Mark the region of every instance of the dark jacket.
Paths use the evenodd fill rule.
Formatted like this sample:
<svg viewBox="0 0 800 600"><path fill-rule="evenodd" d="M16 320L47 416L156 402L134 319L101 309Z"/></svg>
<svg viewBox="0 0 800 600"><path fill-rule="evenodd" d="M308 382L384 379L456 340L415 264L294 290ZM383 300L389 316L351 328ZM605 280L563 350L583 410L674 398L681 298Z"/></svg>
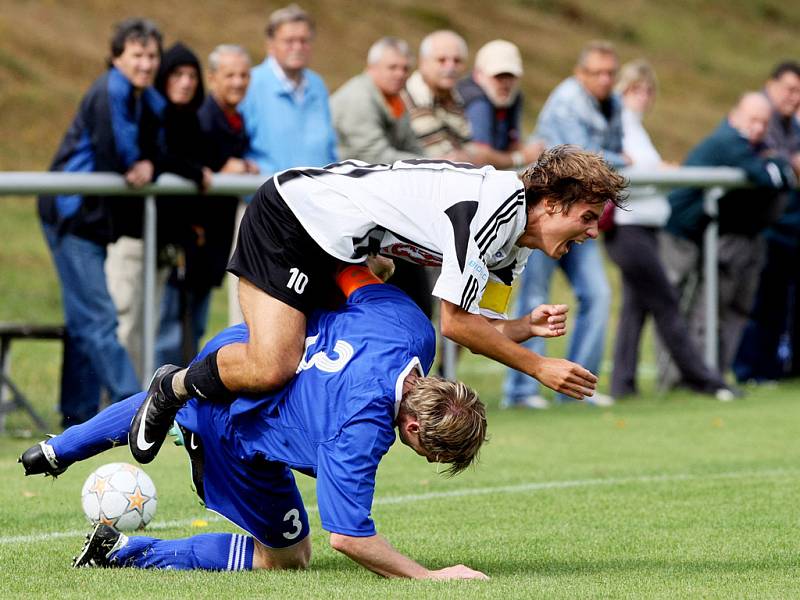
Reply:
<svg viewBox="0 0 800 600"><path fill-rule="evenodd" d="M761 232L780 216L783 196L779 193L794 184L794 177L788 162L778 157L766 157L762 155L764 146L755 147L727 122L726 118L715 131L692 150L683 164L687 166L725 166L743 169L754 187L729 190L719 201L719 216L720 234L732 233L753 236ZM711 220L704 212L704 197L702 188L683 188L674 191L668 196L672 211L666 226L667 231L677 236L689 239L700 245L704 230Z"/></svg>
<svg viewBox="0 0 800 600"><path fill-rule="evenodd" d="M239 199L235 196L203 196L195 199L190 218L189 238L184 244L187 260L185 284L194 289L203 289L219 285L225 273L233 240L236 211ZM249 141L242 120L242 128L235 130L215 100L209 95L205 99L197 114L205 152L204 163L216 173L223 167L229 158L243 158L249 147Z"/></svg>
<svg viewBox="0 0 800 600"><path fill-rule="evenodd" d="M165 149L156 166L158 171L173 173L193 181L199 186L202 182L205 153L205 143L200 128L197 111L204 98L201 67L198 58L190 49L178 41L164 52L156 79L155 87L166 99L164 114L164 129ZM187 231L190 226L187 221L195 210L198 195L158 197L158 242L160 246L170 243L184 245L189 235ZM168 76L179 67L186 65L193 66L198 72L198 86L194 96L187 105L175 105L167 98L166 91ZM125 221L131 225L126 235L140 237L142 232L141 219L137 221L133 216Z"/></svg>
<svg viewBox="0 0 800 600"><path fill-rule="evenodd" d="M769 149L785 159L790 160L795 153L800 152L800 124L795 117L784 118L778 111L774 110L769 124L765 142ZM766 237L782 244L795 247L800 245L800 196L796 187L789 195L787 205L778 221L766 231Z"/></svg>
<svg viewBox="0 0 800 600"><path fill-rule="evenodd" d="M115 172L123 174L137 161L147 159L157 163L163 151L163 132L161 128L165 103L162 97L150 87L137 96L132 85L117 68L111 68L94 82L83 98L77 113L65 135L50 167L50 171L79 172ZM56 227L61 234L68 233L105 245L120 236L120 226L129 214L132 206L138 206L141 216L141 200L126 197L73 195L40 195L38 206L41 221Z"/></svg>

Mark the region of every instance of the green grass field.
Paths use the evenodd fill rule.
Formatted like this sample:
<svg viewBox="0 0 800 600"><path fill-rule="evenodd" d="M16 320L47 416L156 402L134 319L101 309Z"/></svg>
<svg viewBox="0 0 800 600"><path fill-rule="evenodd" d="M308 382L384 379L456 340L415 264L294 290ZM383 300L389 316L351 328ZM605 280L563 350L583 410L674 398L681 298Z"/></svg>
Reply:
<svg viewBox="0 0 800 600"><path fill-rule="evenodd" d="M489 408L489 441L478 467L454 479L442 479L433 467L402 446L392 449L379 472L374 515L379 530L401 550L433 569L461 562L490 574L491 582L437 583L381 580L330 549L316 514L313 481L298 477L312 520L314 551L311 568L304 573L198 573L72 570L69 566L88 527L80 507L80 489L86 476L101 463L131 459L123 447L71 468L61 479L24 478L15 458L38 438L30 438L30 421L21 412L8 416L9 434L0 438L0 597L224 597L327 598L426 597L549 598L621 597L800 598L800 549L797 499L800 494L800 446L797 440L800 386L796 381L777 388L748 389L746 398L725 404L688 394L656 395L651 372L652 354L644 351L641 397L605 410L574 404L539 412L498 410L503 368L473 356L464 356L458 376L477 388ZM61 319L58 287L29 199L5 199L0 232L0 320L57 322ZM151 534L173 539L201 532L234 530L200 507L192 495L183 449L169 446L148 470L159 491L159 506ZM12 355L12 374L55 430L59 348L53 342L17 342ZM224 297L215 296L211 330L224 326ZM570 299L559 279L554 296ZM563 354L563 340L552 344L552 354ZM197 519L208 520L207 528L191 525Z"/></svg>
<svg viewBox="0 0 800 600"><path fill-rule="evenodd" d="M0 438L0 516L0 597L84 597L91 594L115 597L323 597L327 598L426 597L546 598L635 597L791 598L800 595L797 499L800 492L797 385L778 390L751 392L746 400L726 404L678 395L623 403L609 410L567 405L544 413L489 411L491 439L477 468L449 481L438 476L434 468L400 445L391 451L380 469L373 515L380 531L405 552L431 568L462 562L490 574L490 582L437 583L381 580L330 549L315 512L311 514L315 552L308 573L201 573L71 570L68 561L79 550L86 525L78 502L84 478L101 463L130 459L125 447L72 467L60 479L24 478L14 459L31 441ZM191 494L183 449L170 446L147 470L157 485L160 503L151 534L172 539L201 532L234 530L202 509ZM496 402L496 375L491 373L475 380L490 403ZM313 481L298 477L307 506L315 507ZM192 526L194 519L208 519L208 527Z"/></svg>

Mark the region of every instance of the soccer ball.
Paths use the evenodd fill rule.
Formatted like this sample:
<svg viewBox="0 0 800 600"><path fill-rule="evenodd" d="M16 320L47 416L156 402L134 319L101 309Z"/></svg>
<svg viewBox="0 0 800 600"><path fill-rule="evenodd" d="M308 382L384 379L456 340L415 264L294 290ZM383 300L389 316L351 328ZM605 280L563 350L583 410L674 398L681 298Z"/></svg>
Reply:
<svg viewBox="0 0 800 600"><path fill-rule="evenodd" d="M94 524L103 523L112 526L121 531L130 531L144 528L151 520L155 514L157 502L156 489L150 477L141 469L133 465L125 463L109 463L100 467L87 478L82 488L81 499L83 510L88 520Z"/></svg>

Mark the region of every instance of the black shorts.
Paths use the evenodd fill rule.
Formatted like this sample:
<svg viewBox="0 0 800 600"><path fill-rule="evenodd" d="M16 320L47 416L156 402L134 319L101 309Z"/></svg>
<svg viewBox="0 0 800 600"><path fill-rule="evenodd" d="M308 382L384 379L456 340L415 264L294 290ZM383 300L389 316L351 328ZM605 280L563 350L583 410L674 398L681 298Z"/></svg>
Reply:
<svg viewBox="0 0 800 600"><path fill-rule="evenodd" d="M335 283L335 277L340 261L323 250L309 235L277 191L271 178L256 193L246 211L242 220L234 253L228 265L228 272L245 279L271 296L308 315L316 309L333 307L343 298Z"/></svg>

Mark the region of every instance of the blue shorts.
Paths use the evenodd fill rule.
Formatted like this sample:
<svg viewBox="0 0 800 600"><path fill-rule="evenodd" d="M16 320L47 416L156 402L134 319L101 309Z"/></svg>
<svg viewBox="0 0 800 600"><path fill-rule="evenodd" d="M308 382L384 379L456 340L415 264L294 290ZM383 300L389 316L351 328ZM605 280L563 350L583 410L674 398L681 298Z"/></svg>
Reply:
<svg viewBox="0 0 800 600"><path fill-rule="evenodd" d="M238 447L235 435L230 425L229 411L230 405L199 401L192 399L178 414L176 420L188 434L184 433L184 444L188 453L202 459L202 485L196 481L198 492L208 509L221 515L252 535L256 539L269 548L284 548L292 546L307 537L310 531L308 516L291 470L285 464L265 460L262 456L247 457ZM193 464L193 475L197 470L197 464Z"/></svg>

